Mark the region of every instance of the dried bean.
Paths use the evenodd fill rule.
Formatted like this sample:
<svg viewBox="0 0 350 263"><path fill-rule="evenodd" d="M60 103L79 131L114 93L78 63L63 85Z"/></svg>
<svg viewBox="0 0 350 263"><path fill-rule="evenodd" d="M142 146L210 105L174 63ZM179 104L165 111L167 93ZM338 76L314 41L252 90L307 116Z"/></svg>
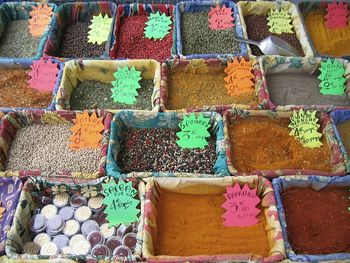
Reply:
<svg viewBox="0 0 350 263"><path fill-rule="evenodd" d="M89 26L92 22L78 22L73 24L66 27L62 37L60 46L61 50L61 57L73 58L94 57L98 57L102 55L105 49L106 42L102 43L101 45L88 43L88 36Z"/></svg>
<svg viewBox="0 0 350 263"><path fill-rule="evenodd" d="M5 169L14 171L25 170L38 170L50 172L63 171L86 172L97 172L99 163L101 150L99 149L85 149L74 151L69 149L69 138L71 135L71 125L61 124L34 124L22 128L18 130L14 139L11 144Z"/></svg>
<svg viewBox="0 0 350 263"><path fill-rule="evenodd" d="M177 130L163 128L163 129L156 128L148 129L143 129L129 128L124 131L122 137L120 153L118 155L118 162L123 172L161 172L180 172L203 173L212 174L216 157L215 142L215 137L207 138L208 144L204 150L196 149L192 150L186 149L181 149L176 143L177 138L176 134Z"/></svg>
<svg viewBox="0 0 350 263"><path fill-rule="evenodd" d="M14 20L5 26L5 29L1 36L0 49L0 57L17 57L15 58L24 57L28 57L26 58L32 57L36 55L38 51L40 38L36 38L32 36L29 32L28 25L28 20Z"/></svg>

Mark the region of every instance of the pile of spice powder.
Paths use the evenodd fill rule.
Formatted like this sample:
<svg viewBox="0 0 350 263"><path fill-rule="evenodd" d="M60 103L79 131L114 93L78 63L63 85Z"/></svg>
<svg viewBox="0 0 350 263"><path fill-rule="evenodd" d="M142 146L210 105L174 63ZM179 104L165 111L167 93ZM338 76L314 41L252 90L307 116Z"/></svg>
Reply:
<svg viewBox="0 0 350 263"><path fill-rule="evenodd" d="M337 124L337 128L342 142L348 155L350 156L350 120L347 120L341 123Z"/></svg>
<svg viewBox="0 0 350 263"><path fill-rule="evenodd" d="M145 23L148 21L148 16L144 15L135 15L121 18L117 39L117 43L116 58L141 59L154 59L160 62L164 61L171 56L171 52L173 41L172 34L173 36L173 25L171 25L171 28L168 34L162 39L157 40L153 39L146 38L144 34Z"/></svg>
<svg viewBox="0 0 350 263"><path fill-rule="evenodd" d="M236 119L228 128L231 144L231 157L234 167L240 172L251 172L261 170L298 169L305 169L329 172L332 170L330 164L330 154L327 142L325 136L321 136L322 147L318 148L311 148L303 147L301 143L293 136L289 135L290 130L288 127L289 123L289 119L272 120L266 117L248 117Z"/></svg>
<svg viewBox="0 0 350 263"><path fill-rule="evenodd" d="M47 172L55 172L59 171L74 172L97 172L99 164L101 149L91 149L71 150L69 147L70 142L69 138L72 134L70 129L73 125L61 124L33 124L19 129L16 134L11 144L6 164L5 165L6 169L11 171L30 170L39 170Z"/></svg>
<svg viewBox="0 0 350 263"><path fill-rule="evenodd" d="M40 38L33 37L29 32L28 20L15 20L8 23L5 27L5 29L1 36L0 45L0 57L7 57L22 58L20 57L28 58L33 57L37 54L39 46Z"/></svg>
<svg viewBox="0 0 350 263"><path fill-rule="evenodd" d="M152 80L147 80L143 79L139 81L141 88L137 90L139 95L136 97L137 101L131 105L119 103L114 102L112 97L112 91L113 85L110 83L106 83L94 80L87 80L79 83L76 88L73 89L70 100L70 105L72 110L97 109L124 109L147 110L152 110L152 104L151 99L154 85Z"/></svg>
<svg viewBox="0 0 350 263"><path fill-rule="evenodd" d="M216 105L244 104L249 105L254 105L258 104L258 99L255 94L255 90L253 88L251 93L242 94L242 95L231 96L227 94L226 83L224 79L227 75L223 72L200 74L190 73L175 71L177 72L170 72L170 75L168 79L168 95L166 103L166 108L170 110L182 109L186 108Z"/></svg>
<svg viewBox="0 0 350 263"><path fill-rule="evenodd" d="M105 50L106 42L105 42L100 45L96 44L88 43L88 36L89 26L92 22L77 22L73 24L66 26L61 38L60 49L60 57L70 58L99 57L103 54Z"/></svg>
<svg viewBox="0 0 350 263"><path fill-rule="evenodd" d="M28 74L31 70L19 69L7 69L5 70L0 70L0 107L15 107L38 108L47 108L52 99L52 92L41 92L30 87L28 83L29 78Z"/></svg>
<svg viewBox="0 0 350 263"><path fill-rule="evenodd" d="M244 16L248 38L252 40L259 41L271 35L275 36L284 40L297 49L300 56L304 55L300 42L295 33L289 33L275 34L270 32L267 19L269 15L248 15ZM252 55L259 56L264 55L258 47L254 45L249 45L252 51Z"/></svg>
<svg viewBox="0 0 350 263"><path fill-rule="evenodd" d="M350 253L350 215L348 208L350 204L349 199L349 192L348 187L326 187L318 191L311 188L298 188L290 188L281 193L281 197L286 220L288 240L292 247L293 251L297 254L309 254L314 255L338 253Z"/></svg>
<svg viewBox="0 0 350 263"><path fill-rule="evenodd" d="M225 201L225 197L221 194L185 194L167 191L160 188L160 194L157 199L159 200L156 208L157 212L157 230L154 244L155 255L187 256L200 255L239 254L252 254L267 257L270 249L266 231L266 223L263 211L258 216L259 222L255 225L247 227L225 227L223 224L223 218L224 210L221 206ZM196 189L201 187L199 184Z"/></svg>
<svg viewBox="0 0 350 263"><path fill-rule="evenodd" d="M147 129L127 128L122 133L122 138L120 143L121 147L117 160L119 166L123 172L181 172L202 173L213 174L213 169L216 158L216 145L214 137L207 138L208 146L204 149L182 149L175 143L178 138L176 135L177 130L164 128L153 128Z"/></svg>
<svg viewBox="0 0 350 263"><path fill-rule="evenodd" d="M232 54L240 52L240 44L234 40L233 36L236 34L235 29L236 28L232 28L223 30L213 30L209 27L208 22L208 14L209 10L204 12L197 12L193 13L189 12L183 12L181 15L181 30L182 48L182 52L184 55L195 54Z"/></svg>

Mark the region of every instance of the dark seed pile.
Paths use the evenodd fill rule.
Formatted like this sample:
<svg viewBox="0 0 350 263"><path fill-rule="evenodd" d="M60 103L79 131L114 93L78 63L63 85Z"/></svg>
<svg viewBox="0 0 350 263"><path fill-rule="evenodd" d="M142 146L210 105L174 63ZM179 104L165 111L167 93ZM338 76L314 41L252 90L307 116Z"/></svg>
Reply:
<svg viewBox="0 0 350 263"><path fill-rule="evenodd" d="M69 138L72 134L70 129L73 125L59 124L37 124L35 125L29 125L18 130L14 139L11 144L6 165L6 169L11 171L30 170L38 170L50 172L64 171L81 172L97 172L100 159L101 149L85 149L74 151L69 148L70 143Z"/></svg>
<svg viewBox="0 0 350 263"><path fill-rule="evenodd" d="M28 20L14 20L5 26L5 30L1 36L0 45L0 57L27 57L27 58L35 56L37 54L39 45L40 38L36 38L32 36L29 32L28 25Z"/></svg>
<svg viewBox="0 0 350 263"><path fill-rule="evenodd" d="M73 110L96 109L129 109L148 110L152 109L151 97L153 92L153 86L154 88L153 80L146 80L142 79L139 83L140 83L141 87L138 91L137 102L132 105L123 104L114 102L112 97L112 84L93 80L86 81L79 83L77 87L72 91L70 102L71 108Z"/></svg>
<svg viewBox="0 0 350 263"><path fill-rule="evenodd" d="M88 36L89 26L92 22L78 22L73 24L66 27L61 39L60 48L60 57L71 58L94 57L99 57L104 53L106 42L105 42L100 45L96 44L88 43Z"/></svg>
<svg viewBox="0 0 350 263"><path fill-rule="evenodd" d="M213 174L213 168L216 158L216 148L215 137L207 138L208 144L204 150L196 149L192 150L186 149L181 149L176 143L177 138L176 134L177 130L163 128L163 129L156 128L148 129L143 129L129 128L124 131L122 136L121 147L117 162L123 172L181 172L202 173Z"/></svg>
<svg viewBox="0 0 350 263"><path fill-rule="evenodd" d="M221 54L229 54L236 53L240 52L240 48L239 43L234 40L233 36L235 33L235 29L233 28L222 30L213 30L209 28L208 21L208 11L204 12L200 12L194 13L186 12L182 13L181 20L181 33L183 53L184 55L193 54L208 54L212 53Z"/></svg>
<svg viewBox="0 0 350 263"><path fill-rule="evenodd" d="M295 33L291 33L273 34L269 31L269 26L267 25L268 21L267 19L268 15L248 15L243 17L246 23L248 38L257 41L259 41L271 35L278 37L284 40L290 44L298 50L300 56L304 56L304 54L300 43ZM259 48L254 45L250 45L253 55L259 56L263 54Z"/></svg>

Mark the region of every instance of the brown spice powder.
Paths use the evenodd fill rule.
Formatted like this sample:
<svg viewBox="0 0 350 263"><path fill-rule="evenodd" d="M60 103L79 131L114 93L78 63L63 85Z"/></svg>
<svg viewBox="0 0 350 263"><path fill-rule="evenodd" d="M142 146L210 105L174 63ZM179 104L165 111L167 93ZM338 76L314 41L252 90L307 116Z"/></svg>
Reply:
<svg viewBox="0 0 350 263"><path fill-rule="evenodd" d="M337 125L338 131L344 146L348 155L350 155L350 121L346 121Z"/></svg>
<svg viewBox="0 0 350 263"><path fill-rule="evenodd" d="M348 187L328 187L318 191L308 188L292 188L287 190L281 194L286 218L288 239L295 253L300 254L311 254L348 253L350 252L350 214L348 210L349 204L350 206Z"/></svg>
<svg viewBox="0 0 350 263"><path fill-rule="evenodd" d="M296 169L308 169L322 171L331 171L330 160L330 152L324 135L321 139L323 146L319 148L309 148L305 147L292 136L289 135L289 127L288 129L289 120L273 120L266 117L248 117L235 120L228 128L231 142L231 157L234 167L240 172L250 172L258 170Z"/></svg>
<svg viewBox="0 0 350 263"><path fill-rule="evenodd" d="M225 86L226 83L224 79L227 75L223 72L213 73L199 74L180 72L171 72L168 81L168 98L166 104L166 108L171 110L187 108L196 106L197 107L216 105L242 104L251 105L256 105L258 101L255 91L252 87L252 92L236 96L230 96L227 94L227 90Z"/></svg>
<svg viewBox="0 0 350 263"><path fill-rule="evenodd" d="M254 226L246 227L224 227L222 216L226 210L220 206L226 201L223 195L203 195L181 194L162 190L157 208L157 236L154 242L155 255L165 255L180 256L203 255L232 254L244 254L248 253L263 256L267 256L269 252L269 246L265 229L265 219L262 212L258 217L260 222Z"/></svg>
<svg viewBox="0 0 350 263"><path fill-rule="evenodd" d="M29 78L28 74L30 70L18 69L7 69L5 70L0 70L0 107L15 107L38 108L47 108L52 98L52 92L40 92L36 90L31 88L27 82Z"/></svg>

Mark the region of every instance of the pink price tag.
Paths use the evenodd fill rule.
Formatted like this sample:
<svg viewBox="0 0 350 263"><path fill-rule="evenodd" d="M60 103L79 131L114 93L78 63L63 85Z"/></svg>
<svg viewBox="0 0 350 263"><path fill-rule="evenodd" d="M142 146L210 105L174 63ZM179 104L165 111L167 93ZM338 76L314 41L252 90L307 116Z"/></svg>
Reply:
<svg viewBox="0 0 350 263"><path fill-rule="evenodd" d="M59 71L57 63L53 63L50 59L46 61L42 58L41 59L33 62L31 67L32 71L28 74L31 78L28 82L32 88L38 90L42 92L52 92L54 88L56 81L57 76Z"/></svg>
<svg viewBox="0 0 350 263"><path fill-rule="evenodd" d="M334 29L343 28L348 26L348 16L349 12L348 9L348 5L345 3L339 2L339 4L335 1L332 3L328 3L327 6L327 13L325 17L326 21L326 27L330 29Z"/></svg>
<svg viewBox="0 0 350 263"><path fill-rule="evenodd" d="M223 225L229 227L242 227L251 226L256 224L260 221L256 217L261 211L255 206L260 203L260 200L256 193L255 189L251 190L246 183L241 190L240 186L237 182L233 187L229 186L226 187L226 194L224 194L226 200L222 207L226 209L226 211L223 216L224 220Z"/></svg>
<svg viewBox="0 0 350 263"><path fill-rule="evenodd" d="M234 22L233 13L231 8L227 8L223 5L221 9L219 5L214 6L216 7L211 7L208 16L209 27L214 30L221 30L231 28L235 27L234 26Z"/></svg>

